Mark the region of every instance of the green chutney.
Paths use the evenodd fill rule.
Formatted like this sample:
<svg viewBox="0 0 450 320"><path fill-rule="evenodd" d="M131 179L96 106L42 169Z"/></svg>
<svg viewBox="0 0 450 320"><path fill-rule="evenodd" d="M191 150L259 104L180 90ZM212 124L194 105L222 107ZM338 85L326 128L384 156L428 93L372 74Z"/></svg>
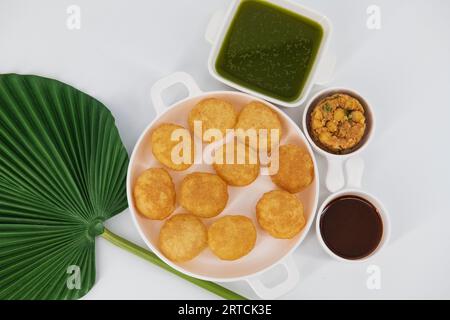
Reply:
<svg viewBox="0 0 450 320"><path fill-rule="evenodd" d="M301 95L316 58L324 33L322 27L315 21L262 0L244 0L238 8L225 37L217 58L215 66L217 72L223 77L242 86L271 97L288 102L296 101Z"/></svg>

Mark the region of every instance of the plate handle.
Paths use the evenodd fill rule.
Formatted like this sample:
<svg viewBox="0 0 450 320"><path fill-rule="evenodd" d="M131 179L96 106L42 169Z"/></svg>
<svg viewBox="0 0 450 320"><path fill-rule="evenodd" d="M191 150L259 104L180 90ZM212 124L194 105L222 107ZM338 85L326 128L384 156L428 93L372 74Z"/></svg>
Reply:
<svg viewBox="0 0 450 320"><path fill-rule="evenodd" d="M363 158L359 157L352 157L347 160L345 165L347 181L346 186L346 188L358 189L361 188L362 184L362 179L365 165L364 162Z"/></svg>
<svg viewBox="0 0 450 320"><path fill-rule="evenodd" d="M248 279L247 281L256 294L261 298L265 300L269 300L278 298L282 296L290 291L298 284L299 280L299 275L297 266L291 254L275 266L281 265L284 268L287 274L286 278L281 282L275 286L270 288L263 284L261 279L265 274L255 276Z"/></svg>
<svg viewBox="0 0 450 320"><path fill-rule="evenodd" d="M326 177L326 181L325 181L327 189L332 193L336 192L341 189L345 186L345 182L343 166L344 159L338 158L327 158L327 165L328 167Z"/></svg>
<svg viewBox="0 0 450 320"><path fill-rule="evenodd" d="M188 74L184 72L176 72L159 80L152 86L151 91L151 98L153 106L158 116L166 110L168 106L164 102L162 97L162 93L166 90L177 84L181 84L187 88L188 94L188 98L201 94L202 92L193 78Z"/></svg>
<svg viewBox="0 0 450 320"><path fill-rule="evenodd" d="M212 45L214 44L224 20L225 16L225 11L221 10L214 12L209 21L205 32L205 37L206 41Z"/></svg>

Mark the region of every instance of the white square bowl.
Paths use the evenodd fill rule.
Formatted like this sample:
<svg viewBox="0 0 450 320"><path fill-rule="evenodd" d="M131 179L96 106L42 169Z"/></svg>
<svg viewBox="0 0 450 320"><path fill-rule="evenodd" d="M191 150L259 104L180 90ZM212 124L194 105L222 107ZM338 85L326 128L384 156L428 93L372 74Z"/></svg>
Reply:
<svg viewBox="0 0 450 320"><path fill-rule="evenodd" d="M310 92L313 84L320 82L319 79L327 76L317 77L321 72L327 74L330 63L324 63L325 54L331 34L332 28L330 21L326 16L315 11L288 0L264 0L279 7L290 11L314 21L322 27L323 31L323 36L316 58L300 95L296 100L288 102L278 99L272 97L246 87L222 77L216 70L216 60L222 47L223 42L228 32L230 26L241 3L248 0L234 0L229 7L225 15L219 12L214 15L209 24L205 35L207 39L212 45L208 63L208 68L211 75L219 81L231 87L279 105L286 107L297 107L304 103ZM320 70L323 65L327 66Z"/></svg>

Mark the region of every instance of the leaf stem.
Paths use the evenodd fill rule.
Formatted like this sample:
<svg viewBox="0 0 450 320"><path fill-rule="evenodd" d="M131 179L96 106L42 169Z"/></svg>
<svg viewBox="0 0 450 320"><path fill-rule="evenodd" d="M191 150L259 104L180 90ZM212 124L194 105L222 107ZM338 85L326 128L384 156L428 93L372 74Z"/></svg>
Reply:
<svg viewBox="0 0 450 320"><path fill-rule="evenodd" d="M101 236L115 245L148 261L190 282L223 298L230 300L246 300L246 298L236 293L213 282L197 279L180 272L168 265L153 253L121 237L104 228L104 231Z"/></svg>

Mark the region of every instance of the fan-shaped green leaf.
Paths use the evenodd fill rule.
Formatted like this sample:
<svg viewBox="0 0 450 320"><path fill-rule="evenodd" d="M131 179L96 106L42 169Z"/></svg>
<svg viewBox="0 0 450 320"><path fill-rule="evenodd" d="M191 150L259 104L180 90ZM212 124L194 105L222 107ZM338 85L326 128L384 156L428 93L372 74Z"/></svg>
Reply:
<svg viewBox="0 0 450 320"><path fill-rule="evenodd" d="M128 155L122 143L110 111L100 102L76 89L58 81L36 76L8 74L0 76L0 299L70 299L79 298L89 291L95 281L95 236L103 232L102 222L127 208L125 184Z"/></svg>

